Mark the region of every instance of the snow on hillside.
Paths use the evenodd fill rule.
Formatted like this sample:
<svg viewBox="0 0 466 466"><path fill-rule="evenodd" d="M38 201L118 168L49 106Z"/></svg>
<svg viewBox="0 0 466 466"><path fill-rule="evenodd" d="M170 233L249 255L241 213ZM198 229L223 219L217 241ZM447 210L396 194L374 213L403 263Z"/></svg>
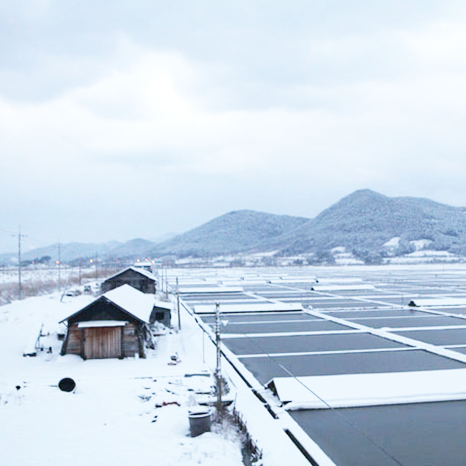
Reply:
<svg viewBox="0 0 466 466"><path fill-rule="evenodd" d="M419 250L401 257L397 257L389 258L384 259L384 263L389 264L397 264L401 265L404 264L423 264L441 262L458 262L462 259L456 255L446 251L424 250Z"/></svg>
<svg viewBox="0 0 466 466"><path fill-rule="evenodd" d="M385 247L388 248L395 248L399 247L400 241L400 237L394 237L382 245Z"/></svg>
<svg viewBox="0 0 466 466"><path fill-rule="evenodd" d="M341 246L337 247L331 249L331 253L332 253L335 260L335 265L363 265L364 262L354 257L354 256L351 252L347 252L345 247Z"/></svg>
<svg viewBox="0 0 466 466"><path fill-rule="evenodd" d="M427 248L428 246L432 244L432 240L422 239L420 240L410 241L410 244L414 247L416 251Z"/></svg>

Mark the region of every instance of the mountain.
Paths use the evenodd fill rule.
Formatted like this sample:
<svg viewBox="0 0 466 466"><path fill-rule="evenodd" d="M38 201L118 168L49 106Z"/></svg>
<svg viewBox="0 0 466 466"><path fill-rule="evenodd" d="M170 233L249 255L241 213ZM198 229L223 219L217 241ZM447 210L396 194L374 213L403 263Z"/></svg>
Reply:
<svg viewBox="0 0 466 466"><path fill-rule="evenodd" d="M389 197L367 189L354 192L328 208L313 219L245 210L236 211L225 214L187 232L159 243L138 238L123 243L112 241L100 244L69 243L61 245L61 260L65 262L72 260L98 257L102 260L124 259L128 261L140 258L159 258L168 256L202 258L230 255L264 253L283 257L303 254L312 256L315 263L333 261L332 248L341 248L367 263L381 262L385 256L401 256L424 248L466 256L466 208L443 205L428 199L408 197ZM58 257L58 244L44 248L40 248L23 254L23 260L30 260L50 255L54 262ZM17 255L5 254L0 259L10 263L15 262Z"/></svg>
<svg viewBox="0 0 466 466"><path fill-rule="evenodd" d="M172 255L181 256L206 256L228 254L234 254L258 248L265 242L288 233L305 224L309 219L284 215L278 215L248 210L240 210L231 212L214 219L196 228L158 245L151 251L154 256Z"/></svg>
<svg viewBox="0 0 466 466"><path fill-rule="evenodd" d="M108 251L105 255L106 259L120 259L145 258L151 251L154 247L156 243L146 240L139 238L135 238L137 239L130 240Z"/></svg>
<svg viewBox="0 0 466 466"><path fill-rule="evenodd" d="M178 234L176 233L170 232L154 238L150 238L150 241L157 244L160 243L167 241L177 236Z"/></svg>
<svg viewBox="0 0 466 466"><path fill-rule="evenodd" d="M58 260L59 254L63 262L71 261L80 258L91 258L102 257L111 250L122 244L114 240L109 242L92 244L75 242L63 244L56 244L49 246L31 250L22 254L22 260L32 260L46 256L50 256L53 261Z"/></svg>
<svg viewBox="0 0 466 466"><path fill-rule="evenodd" d="M429 249L447 251L466 256L466 209L441 204L427 199L407 197L391 198L370 190L359 190L339 201L302 226L264 245L264 249L277 249L283 254L310 253L340 247L361 252L382 253L387 250L386 242L398 237L396 254L411 252L415 247L411 242L425 240L429 245Z"/></svg>

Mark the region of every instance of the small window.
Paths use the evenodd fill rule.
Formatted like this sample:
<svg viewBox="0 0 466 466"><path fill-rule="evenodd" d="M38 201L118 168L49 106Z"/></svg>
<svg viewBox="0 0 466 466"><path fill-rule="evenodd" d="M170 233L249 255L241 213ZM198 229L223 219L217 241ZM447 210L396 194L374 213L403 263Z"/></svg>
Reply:
<svg viewBox="0 0 466 466"><path fill-rule="evenodd" d="M163 322L164 320L165 313L163 312L156 312L155 316L155 320L158 321Z"/></svg>

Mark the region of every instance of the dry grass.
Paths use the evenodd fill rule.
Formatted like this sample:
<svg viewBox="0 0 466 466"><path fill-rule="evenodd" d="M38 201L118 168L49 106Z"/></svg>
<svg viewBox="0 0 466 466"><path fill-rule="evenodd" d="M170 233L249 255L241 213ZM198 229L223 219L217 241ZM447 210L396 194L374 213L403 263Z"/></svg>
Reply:
<svg viewBox="0 0 466 466"><path fill-rule="evenodd" d="M42 279L39 273L36 278L26 281L22 284L22 297L25 298L42 295L58 291L64 291L96 280L96 274L94 271L81 274L81 279L79 279L77 268L75 273L69 273L68 279L62 279L60 285L57 279ZM19 299L19 288L18 283L9 282L9 283L0 284L0 305L7 304ZM115 268L106 268L104 269L99 269L97 275L97 280L101 280L115 273Z"/></svg>

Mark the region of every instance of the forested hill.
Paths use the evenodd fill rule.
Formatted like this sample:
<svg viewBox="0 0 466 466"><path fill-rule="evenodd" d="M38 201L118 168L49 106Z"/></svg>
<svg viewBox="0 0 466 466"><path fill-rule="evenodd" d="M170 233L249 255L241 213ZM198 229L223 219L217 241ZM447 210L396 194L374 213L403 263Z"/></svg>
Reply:
<svg viewBox="0 0 466 466"><path fill-rule="evenodd" d="M395 238L400 238L396 243L395 255L404 254L418 248L421 243L433 250L449 251L457 254L466 255L466 212L464 208L445 205L424 198L402 197L391 198L370 190L359 190L344 198L321 213L315 218L293 231L271 241L265 246L269 249L277 249L282 254L291 254L315 252L340 247L344 247L349 250L364 251L374 253L383 253L387 248L387 242Z"/></svg>
<svg viewBox="0 0 466 466"><path fill-rule="evenodd" d="M241 210L228 213L212 220L196 228L158 245L153 249L152 254L156 256L163 255L190 256L207 256L223 254L234 254L255 249L261 249L263 244L274 238L290 233L306 223L309 219L284 215L277 215L249 210Z"/></svg>

